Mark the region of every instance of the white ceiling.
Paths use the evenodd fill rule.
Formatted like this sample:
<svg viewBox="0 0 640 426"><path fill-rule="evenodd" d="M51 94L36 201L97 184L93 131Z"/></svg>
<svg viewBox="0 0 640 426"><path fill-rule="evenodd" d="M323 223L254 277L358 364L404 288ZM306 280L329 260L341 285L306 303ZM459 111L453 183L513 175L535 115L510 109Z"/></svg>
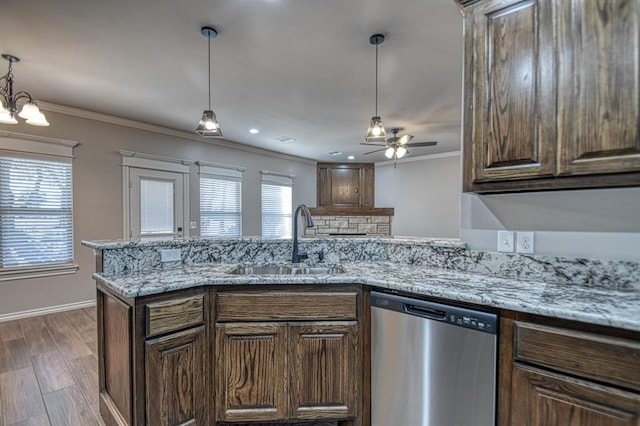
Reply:
<svg viewBox="0 0 640 426"><path fill-rule="evenodd" d="M322 161L345 161L348 154L356 155L355 161L384 161L383 153L362 156L373 147L361 145L369 120L374 113L375 49L369 42L370 35L381 31L387 38L379 48L379 112L387 128L400 126L415 137L413 141L438 140L438 146L410 149L412 156L459 150L462 85L462 18L453 0L6 0L2 0L0 18L0 53L9 53L22 58L14 67L15 90L26 90L38 100L93 111L192 132L207 104L207 40L199 31L203 25L213 25L220 33L212 42L212 105L227 140ZM297 140L285 145L272 139L283 135ZM8 63L1 61L0 75L6 73ZM261 131L257 136L248 133L253 126ZM329 151L341 151L344 155L330 156Z"/></svg>

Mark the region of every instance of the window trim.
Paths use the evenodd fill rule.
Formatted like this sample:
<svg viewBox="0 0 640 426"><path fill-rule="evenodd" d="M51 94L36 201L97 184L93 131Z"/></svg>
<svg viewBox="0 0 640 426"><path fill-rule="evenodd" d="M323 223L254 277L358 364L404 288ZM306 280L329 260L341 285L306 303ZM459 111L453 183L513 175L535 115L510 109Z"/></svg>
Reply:
<svg viewBox="0 0 640 426"><path fill-rule="evenodd" d="M74 188L73 183L73 161L74 157L73 150L80 144L74 141L10 133L5 136L0 134L0 154L24 158L41 159L52 161L67 162L71 164L72 224L71 228L72 238L72 262L35 266L0 268L0 282L22 279L40 278L61 275L74 274L80 269L75 260L75 239L73 207Z"/></svg>
<svg viewBox="0 0 640 426"><path fill-rule="evenodd" d="M199 187L199 230L201 238L223 238L227 236L213 235L202 235L202 218L201 201L202 195L201 182L202 178L214 179L237 182L240 183L240 199L239 222L240 226L239 235L232 237L241 237L243 231L242 188L243 172L247 169L244 167L197 161L196 163L199 167L199 177L198 181Z"/></svg>

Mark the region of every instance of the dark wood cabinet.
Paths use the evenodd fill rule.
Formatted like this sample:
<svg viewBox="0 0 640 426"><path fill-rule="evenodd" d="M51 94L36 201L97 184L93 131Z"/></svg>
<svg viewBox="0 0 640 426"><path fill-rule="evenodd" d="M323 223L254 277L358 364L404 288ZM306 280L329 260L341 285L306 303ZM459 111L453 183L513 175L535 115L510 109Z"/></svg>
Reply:
<svg viewBox="0 0 640 426"><path fill-rule="evenodd" d="M552 426L569 425L592 426L637 426L640 422L640 394L630 392L574 378L569 376L518 364L515 367L513 381L513 400L511 424L522 426Z"/></svg>
<svg viewBox="0 0 640 426"><path fill-rule="evenodd" d="M363 426L369 424L368 333L368 300L361 285L289 285L283 286L250 285L242 286L193 288L149 296L128 298L111 293L109 289L98 285L98 342L100 412L107 426L200 426L222 424L259 424L294 423Z"/></svg>
<svg viewBox="0 0 640 426"><path fill-rule="evenodd" d="M558 175L562 176L618 172L638 172L640 168L640 128L637 121L640 116L640 65L640 0L579 1L573 0L557 2L558 76Z"/></svg>
<svg viewBox="0 0 640 426"><path fill-rule="evenodd" d="M139 425L169 426L188 425L208 425L211 408L208 379L210 372L208 344L207 301L206 293L197 288L138 298L125 298L114 294L100 286L97 293L100 412L107 426Z"/></svg>
<svg viewBox="0 0 640 426"><path fill-rule="evenodd" d="M464 133L463 170L465 191L491 192L640 185L640 136L637 118L640 114L639 60L640 26L640 2L636 0L612 0L605 2L534 0L482 0L477 2L458 1L465 6Z"/></svg>
<svg viewBox="0 0 640 426"><path fill-rule="evenodd" d="M207 423L208 406L205 379L208 375L205 330L203 325L195 328L149 340L145 342L145 354L146 416L148 425L165 425L169 426L186 425L203 425Z"/></svg>
<svg viewBox="0 0 640 426"><path fill-rule="evenodd" d="M289 348L291 411L292 418L303 420L323 418L347 418L355 416L356 398L356 375L352 374L356 371L357 322L317 322L294 324L290 326Z"/></svg>
<svg viewBox="0 0 640 426"><path fill-rule="evenodd" d="M371 163L318 163L317 168L317 207L338 207L342 208L365 207L374 207L374 165Z"/></svg>
<svg viewBox="0 0 640 426"><path fill-rule="evenodd" d="M240 421L274 421L288 417L286 399L288 387L285 372L287 356L285 344L286 340L286 325L277 323L222 323L216 325L216 340L217 352L215 365L216 375L216 406L217 420L229 422Z"/></svg>
<svg viewBox="0 0 640 426"><path fill-rule="evenodd" d="M499 425L546 426L572 425L615 426L640 425L640 343L637 335L622 338L603 334L598 330L584 330L592 327L572 323L572 327L578 327L583 329L564 328L556 320L554 325L545 325L533 322L528 317L526 321L503 318L501 322L501 358L499 386Z"/></svg>
<svg viewBox="0 0 640 426"><path fill-rule="evenodd" d="M216 404L217 420L223 422L262 421L348 421L352 424L365 424L361 415L362 375L362 349L358 335L366 330L358 325L359 293L346 289L331 291L242 291L219 292L217 299L216 327Z"/></svg>

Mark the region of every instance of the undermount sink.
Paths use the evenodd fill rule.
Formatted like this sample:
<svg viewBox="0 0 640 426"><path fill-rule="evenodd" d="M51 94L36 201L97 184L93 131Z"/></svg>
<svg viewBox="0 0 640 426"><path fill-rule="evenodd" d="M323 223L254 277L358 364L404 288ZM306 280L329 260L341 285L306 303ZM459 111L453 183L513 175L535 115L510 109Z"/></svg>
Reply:
<svg viewBox="0 0 640 426"><path fill-rule="evenodd" d="M240 266L229 272L230 274L239 275L326 275L341 274L345 272L344 268L341 266L319 267L274 266L273 266Z"/></svg>

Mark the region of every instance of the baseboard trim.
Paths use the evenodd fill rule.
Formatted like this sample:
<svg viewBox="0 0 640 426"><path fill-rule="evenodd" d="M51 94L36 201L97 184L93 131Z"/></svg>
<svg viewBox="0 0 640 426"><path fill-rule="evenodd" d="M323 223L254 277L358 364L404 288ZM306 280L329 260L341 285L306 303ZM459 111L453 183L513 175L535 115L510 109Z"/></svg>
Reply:
<svg viewBox="0 0 640 426"><path fill-rule="evenodd" d="M42 308L34 309L0 315L0 322L4 322L37 316L72 310L95 306L97 302L94 300L85 301L65 304Z"/></svg>

